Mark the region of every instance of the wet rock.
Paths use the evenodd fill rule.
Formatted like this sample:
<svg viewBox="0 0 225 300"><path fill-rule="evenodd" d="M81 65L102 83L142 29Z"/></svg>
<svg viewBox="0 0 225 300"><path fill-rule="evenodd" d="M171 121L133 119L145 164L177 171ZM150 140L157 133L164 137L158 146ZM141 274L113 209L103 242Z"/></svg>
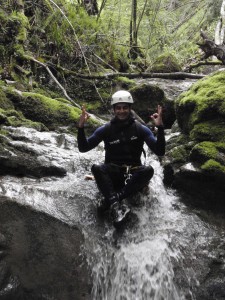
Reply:
<svg viewBox="0 0 225 300"><path fill-rule="evenodd" d="M133 107L135 112L147 123L148 123L150 119L150 115L151 115L157 111L157 105L161 104L164 108L164 116L163 114L164 120L164 124L166 128L170 128L174 122L175 120L175 113L173 105L173 102L166 99L163 89L162 89L156 85L144 83L140 85L131 89L130 90L131 93L134 99L134 103Z"/></svg>
<svg viewBox="0 0 225 300"><path fill-rule="evenodd" d="M173 187L186 193L188 196L183 198L183 200L197 207L203 207L206 209L210 209L214 211L219 211L225 213L225 201L224 203L225 195L225 187L223 183L223 179L220 180L216 177L208 175L208 176L203 173L199 168L195 167L190 163L184 165L177 169L173 175L173 179L172 183Z"/></svg>
<svg viewBox="0 0 225 300"><path fill-rule="evenodd" d="M218 258L211 261L209 265L209 269L207 274L203 277L201 281L202 281L196 294L196 299L199 300L220 300L225 299L225 273L224 262L223 258L222 260Z"/></svg>
<svg viewBox="0 0 225 300"><path fill-rule="evenodd" d="M194 83L191 88L177 99L175 103L176 114L179 127L167 141L167 149L164 161L164 183L186 192L190 199L194 199L196 205L202 205L211 209L224 211L225 207L225 190L224 186L225 174L225 152L224 133L225 115L223 107L225 102L223 96L225 72L222 70Z"/></svg>
<svg viewBox="0 0 225 300"><path fill-rule="evenodd" d="M22 296L22 292L19 281L18 280L16 276L12 276L8 267L6 263L1 261L0 264L0 299L7 300L12 300L10 299L17 300L23 299Z"/></svg>
<svg viewBox="0 0 225 300"><path fill-rule="evenodd" d="M7 241L8 248L6 249L7 254L0 262L0 299L27 300L42 300L46 299L57 300L69 300L74 299L79 300L83 299L87 300L90 299L91 283L91 279L90 275L82 248L84 239L80 230L75 226L71 227L43 213L37 212L28 207L22 206L10 201L6 198L1 197L0 202L0 226L4 236L1 235L4 245Z"/></svg>
<svg viewBox="0 0 225 300"><path fill-rule="evenodd" d="M5 175L26 176L42 177L45 176L65 176L67 171L63 168L59 166L49 165L48 164L44 165L37 160L37 158L29 155L25 155L22 153L18 153L17 151L17 155L13 156L5 157L0 157L0 163L1 167L0 171L0 175Z"/></svg>
<svg viewBox="0 0 225 300"><path fill-rule="evenodd" d="M66 169L59 164L55 161L58 154L54 152L54 144L53 142L54 140L56 145L55 148L59 147L58 146L59 134L51 135L45 137L45 133L39 133L43 135L43 139L38 135L38 131L33 129L19 128L15 128L9 127L5 129L9 132L7 137L1 136L2 145L0 151L0 175L30 176L38 177L49 176L66 176ZM49 148L52 142L53 147L52 152Z"/></svg>

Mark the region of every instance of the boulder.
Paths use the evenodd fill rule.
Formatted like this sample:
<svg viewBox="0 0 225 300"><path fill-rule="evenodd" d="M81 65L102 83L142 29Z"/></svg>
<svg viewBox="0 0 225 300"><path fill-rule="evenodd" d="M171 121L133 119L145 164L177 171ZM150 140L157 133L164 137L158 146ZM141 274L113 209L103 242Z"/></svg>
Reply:
<svg viewBox="0 0 225 300"><path fill-rule="evenodd" d="M186 92L180 95L175 104L176 116L179 127L173 133L169 139L167 145L167 152L164 161L164 182L185 191L193 196L197 196L197 198L200 202L214 207L223 205L225 208L225 190L224 186L225 174L225 133L224 129L225 121L225 100L224 96L225 90L225 71L221 70L197 82Z"/></svg>
<svg viewBox="0 0 225 300"><path fill-rule="evenodd" d="M0 148L0 175L28 176L38 177L39 178L45 176L66 176L66 169L56 163L46 159L39 159L40 154L35 148L30 146L26 143L21 141L16 141L18 142L13 141L8 137L4 136L0 136L0 141L1 139L2 144Z"/></svg>
<svg viewBox="0 0 225 300"><path fill-rule="evenodd" d="M147 124L150 120L150 115L157 111L157 105L162 105L164 109L163 117L163 121L166 128L170 128L176 119L175 114L174 105L173 101L169 101L165 96L164 92L161 88L156 85L152 84L144 84L139 85L130 89L134 102L133 109Z"/></svg>
<svg viewBox="0 0 225 300"><path fill-rule="evenodd" d="M90 271L86 262L85 255L82 251L82 247L84 238L79 228L75 226L71 227L56 219L44 213L38 212L33 210L29 207L20 205L2 196L0 198L0 226L1 230L0 237L0 298L11 300L36 300L40 299L69 300L74 299L78 300L85 299L90 299L91 289L91 280Z"/></svg>

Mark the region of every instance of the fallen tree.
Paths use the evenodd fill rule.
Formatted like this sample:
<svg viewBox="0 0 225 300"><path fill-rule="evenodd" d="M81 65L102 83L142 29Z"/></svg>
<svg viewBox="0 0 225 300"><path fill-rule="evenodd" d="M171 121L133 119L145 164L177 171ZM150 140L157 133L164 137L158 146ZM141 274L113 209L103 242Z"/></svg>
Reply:
<svg viewBox="0 0 225 300"><path fill-rule="evenodd" d="M225 62L225 45L223 44L219 45L214 42L214 40L209 39L207 35L201 30L200 34L203 39L203 43L197 43L197 44L204 53L202 59L206 59L212 56L218 57L216 58L221 61L224 66Z"/></svg>
<svg viewBox="0 0 225 300"><path fill-rule="evenodd" d="M183 80L187 78L194 79L200 79L204 77L204 75L200 74L194 74L183 72L163 73L147 73L143 72L137 73L123 73L117 72L119 73L114 73L102 75L88 75L76 74L77 77L87 79L105 79L103 80L111 79L115 78L119 76L126 77L130 79L137 78L158 78L176 80Z"/></svg>
<svg viewBox="0 0 225 300"><path fill-rule="evenodd" d="M75 72L71 70L66 69L57 65L49 64L49 68L51 66L55 69L64 73L64 75L71 75L77 78L83 79L96 80L109 80L113 79L117 77L126 77L130 79L139 78L157 78L175 80L183 80L188 78L191 79L200 79L204 77L206 75L200 74L194 74L186 72L177 72L165 73L143 72L133 73L115 72L104 74L99 74L95 73L89 74L83 74Z"/></svg>
<svg viewBox="0 0 225 300"><path fill-rule="evenodd" d="M191 71L195 68L197 68L201 66L214 66L223 65L223 63L219 61L199 61L197 62L192 64L187 67L186 67L185 71L189 72L193 72Z"/></svg>

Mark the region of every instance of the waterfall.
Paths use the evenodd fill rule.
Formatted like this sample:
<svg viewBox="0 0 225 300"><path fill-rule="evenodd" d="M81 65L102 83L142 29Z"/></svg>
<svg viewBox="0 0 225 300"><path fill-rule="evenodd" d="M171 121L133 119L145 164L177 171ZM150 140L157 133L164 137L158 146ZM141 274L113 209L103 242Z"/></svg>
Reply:
<svg viewBox="0 0 225 300"><path fill-rule="evenodd" d="M181 235L185 227L177 199L173 192L166 190L162 182L162 169L158 160L154 156L153 159L146 161L154 167L155 174L150 184L150 195L141 195L141 205L132 209L137 218L135 224L131 223L121 235L110 228L106 233L102 240L101 244L94 248L94 261L92 261L94 281L93 294L93 299L116 300L157 299L172 299L177 300L186 299L180 287L175 284L174 263L178 264L183 257L178 245L173 242L178 233L178 230Z"/></svg>
<svg viewBox="0 0 225 300"><path fill-rule="evenodd" d="M51 160L67 169L68 173L64 178L52 177L40 178L23 178L8 176L2 177L0 183L1 193L20 204L32 206L35 210L44 212L71 226L75 225L79 227L83 233L85 238L83 250L86 256L92 274L93 282L91 299L96 300L172 300L195 299L195 295L201 270L197 257L200 253L204 260L209 254L209 245L221 237L214 227L207 224L185 206L174 190L165 187L163 183L163 171L158 158L147 151L146 165L151 164L156 171L149 185L149 194L145 195L141 194L139 204L132 206L132 218L121 232L116 230L108 220L100 220L96 213L96 205L99 195L94 181L84 181L85 174L89 173L92 164L103 161L103 147L101 143L96 149L84 154L78 152L75 139L72 135L51 133L39 133L32 129L14 129L20 133L26 130L26 144L38 143L37 150L42 158ZM58 143L59 138L65 142Z"/></svg>

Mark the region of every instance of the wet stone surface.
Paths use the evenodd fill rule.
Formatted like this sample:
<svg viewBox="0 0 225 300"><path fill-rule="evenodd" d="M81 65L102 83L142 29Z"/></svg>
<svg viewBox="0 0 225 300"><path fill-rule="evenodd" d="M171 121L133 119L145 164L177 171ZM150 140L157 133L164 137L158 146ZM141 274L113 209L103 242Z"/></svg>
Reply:
<svg viewBox="0 0 225 300"><path fill-rule="evenodd" d="M22 206L1 196L0 201L0 299L22 300L51 299L58 300L85 299L90 299L91 285L91 278L82 249L84 238L80 230L75 226L71 227L48 215L35 211L28 207Z"/></svg>

